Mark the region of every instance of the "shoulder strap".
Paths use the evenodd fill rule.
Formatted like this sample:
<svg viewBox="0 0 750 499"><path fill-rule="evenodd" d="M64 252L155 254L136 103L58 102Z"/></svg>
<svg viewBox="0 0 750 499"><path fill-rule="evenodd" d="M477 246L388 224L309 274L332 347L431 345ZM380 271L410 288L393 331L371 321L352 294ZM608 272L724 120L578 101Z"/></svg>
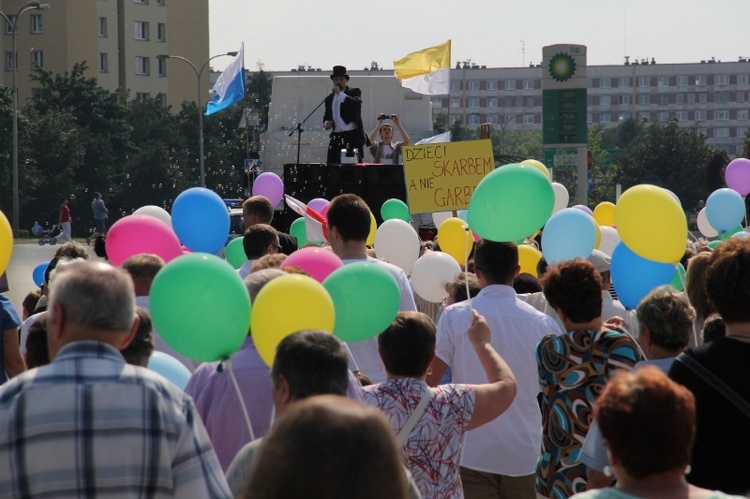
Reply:
<svg viewBox="0 0 750 499"><path fill-rule="evenodd" d="M427 387L419 402L401 430L398 435L398 439L401 445L404 445L409 435L418 421L424 413L428 404L432 397L432 388Z"/></svg>
<svg viewBox="0 0 750 499"><path fill-rule="evenodd" d="M745 400L731 388L695 359L683 353L676 358L676 360L695 373L730 401L747 416L750 417L750 404Z"/></svg>

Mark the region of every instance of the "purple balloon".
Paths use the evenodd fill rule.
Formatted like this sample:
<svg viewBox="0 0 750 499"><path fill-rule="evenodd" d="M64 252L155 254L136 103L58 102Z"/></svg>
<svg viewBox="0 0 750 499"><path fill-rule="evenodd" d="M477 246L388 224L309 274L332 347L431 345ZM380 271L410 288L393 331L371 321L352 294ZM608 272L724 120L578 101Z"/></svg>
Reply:
<svg viewBox="0 0 750 499"><path fill-rule="evenodd" d="M728 187L738 192L740 195L745 196L750 192L750 160L745 158L738 158L731 161L725 171L725 180Z"/></svg>
<svg viewBox="0 0 750 499"><path fill-rule="evenodd" d="M579 210L583 211L588 214L592 216L593 216L593 211L589 208L586 206L582 205L578 204L580 205L575 205L571 208L575 208Z"/></svg>
<svg viewBox="0 0 750 499"><path fill-rule="evenodd" d="M324 209L326 209L329 201L323 198L313 198L308 204L307 202L308 207L316 211L317 212L322 214Z"/></svg>
<svg viewBox="0 0 750 499"><path fill-rule="evenodd" d="M271 201L272 205L276 206L281 200L284 194L284 186L282 181L279 176L271 172L264 172L256 178L253 184L252 191L252 195L263 195Z"/></svg>

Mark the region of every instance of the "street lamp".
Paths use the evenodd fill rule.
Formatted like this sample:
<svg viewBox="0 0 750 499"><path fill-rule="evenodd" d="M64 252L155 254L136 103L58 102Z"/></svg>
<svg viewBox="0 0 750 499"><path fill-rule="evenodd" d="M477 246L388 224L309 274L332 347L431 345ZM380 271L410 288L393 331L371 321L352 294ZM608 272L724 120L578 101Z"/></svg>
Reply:
<svg viewBox="0 0 750 499"><path fill-rule="evenodd" d="M4 19L11 31L12 38L13 68L13 84L12 89L13 111L12 141L13 143L13 170L12 174L13 188L12 202L13 208L12 225L14 237L18 237L19 231L19 166L18 143L18 83L17 79L18 65L17 40L17 24L20 17L25 13L32 10L46 10L51 7L47 4L43 4L36 0L29 0L18 10L15 16L12 20L4 13L0 10L0 15Z"/></svg>
<svg viewBox="0 0 750 499"><path fill-rule="evenodd" d="M526 112L528 113L519 113L505 118L504 122L500 122L495 116L491 115L487 115L487 119L491 118L495 120L496 124L500 125L501 129L501 154L505 156L505 138L506 128L508 124L515 120L515 118L522 116L531 115L535 115L535 113Z"/></svg>
<svg viewBox="0 0 750 499"><path fill-rule="evenodd" d="M201 187L205 187L204 149L203 126L202 93L201 77L202 73L210 61L218 57L225 56L235 56L239 53L236 51L233 51L215 55L206 60L199 70L193 62L186 58L181 56L163 54L157 55L157 59L161 60L170 59L178 59L188 63L195 73L197 78L198 96L197 107L198 105L199 127L199 153L200 183Z"/></svg>

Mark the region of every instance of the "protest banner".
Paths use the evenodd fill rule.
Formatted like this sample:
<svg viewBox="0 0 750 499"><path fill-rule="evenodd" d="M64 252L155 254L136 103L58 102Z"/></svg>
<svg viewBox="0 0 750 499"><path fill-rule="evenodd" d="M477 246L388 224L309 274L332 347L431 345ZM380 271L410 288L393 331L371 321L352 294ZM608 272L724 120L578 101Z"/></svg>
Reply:
<svg viewBox="0 0 750 499"><path fill-rule="evenodd" d="M494 169L494 159L490 139L450 143L439 143L404 147L404 169L409 209L411 213L422 213L466 209L477 184Z"/></svg>

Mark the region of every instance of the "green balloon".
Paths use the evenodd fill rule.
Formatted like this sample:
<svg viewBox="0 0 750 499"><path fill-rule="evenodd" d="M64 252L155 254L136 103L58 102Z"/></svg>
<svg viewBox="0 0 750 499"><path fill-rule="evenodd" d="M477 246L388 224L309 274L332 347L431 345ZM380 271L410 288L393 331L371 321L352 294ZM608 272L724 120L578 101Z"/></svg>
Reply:
<svg viewBox="0 0 750 499"><path fill-rule="evenodd" d="M714 250L724 241L720 240L715 240L708 243L707 246L713 250Z"/></svg>
<svg viewBox="0 0 750 499"><path fill-rule="evenodd" d="M363 341L378 335L388 327L396 316L400 305L400 291L394 276L377 262L356 262L340 267L330 274L322 283L333 300L335 311L335 319L334 334L343 341Z"/></svg>
<svg viewBox="0 0 750 499"><path fill-rule="evenodd" d="M228 263L230 263L235 269L239 269L248 259L244 250L243 237L237 237L228 244L225 249L225 257Z"/></svg>
<svg viewBox="0 0 750 499"><path fill-rule="evenodd" d="M736 233L744 230L742 226L738 225L733 229L719 234L718 236L721 241L725 240L729 238Z"/></svg>
<svg viewBox="0 0 750 499"><path fill-rule="evenodd" d="M399 219L408 223L411 221L411 217L408 206L402 201L395 198L386 200L381 207L380 213L383 220L384 221L392 219Z"/></svg>
<svg viewBox="0 0 750 499"><path fill-rule="evenodd" d="M677 263L677 266L675 274L670 284L670 285L680 292L684 289L685 276L685 272L686 272L684 267L681 263Z"/></svg>
<svg viewBox="0 0 750 499"><path fill-rule="evenodd" d="M544 225L552 214L555 198L552 186L546 175L533 166L515 163L502 166L485 176L477 186L471 198L468 210L468 223L473 232L485 239L501 242L518 240L532 234Z"/></svg>
<svg viewBox="0 0 750 499"><path fill-rule="evenodd" d="M306 227L304 218L298 218L291 224L290 228L289 233L295 237L296 237L298 244L298 248L301 248L305 246L310 244L314 244L320 246L322 242L312 242L307 239Z"/></svg>
<svg viewBox="0 0 750 499"><path fill-rule="evenodd" d="M226 359L239 349L245 340L249 329L251 305L247 289L243 281L232 266L218 257L203 253L195 253L177 257L159 271L152 284L149 303L155 329L169 345L181 354L195 361L204 362Z"/></svg>

